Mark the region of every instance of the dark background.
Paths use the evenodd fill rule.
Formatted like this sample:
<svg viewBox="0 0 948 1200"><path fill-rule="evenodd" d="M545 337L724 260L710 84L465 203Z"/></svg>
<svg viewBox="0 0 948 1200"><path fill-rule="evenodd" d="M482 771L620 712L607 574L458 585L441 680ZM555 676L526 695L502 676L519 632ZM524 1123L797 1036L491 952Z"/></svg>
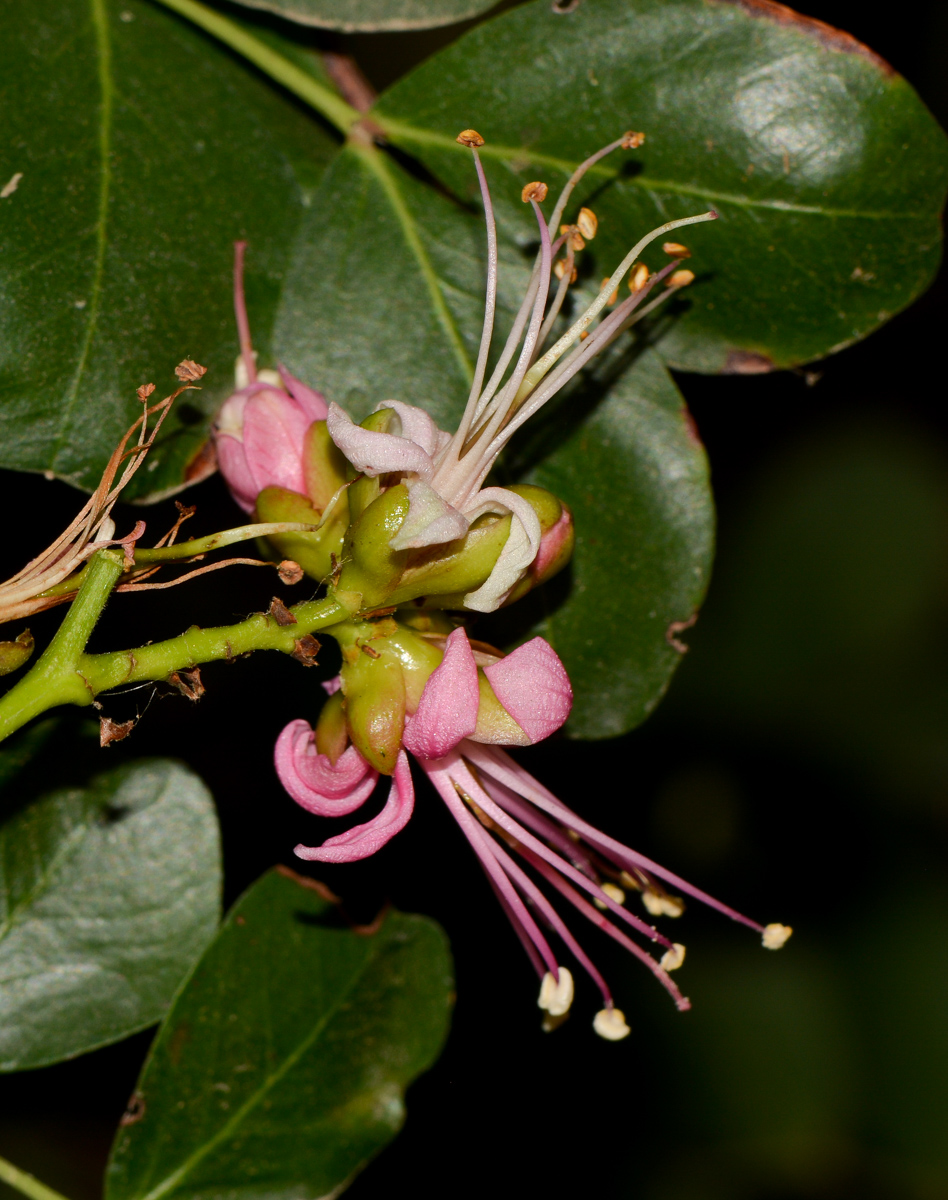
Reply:
<svg viewBox="0 0 948 1200"><path fill-rule="evenodd" d="M458 1003L451 1039L438 1065L409 1091L406 1130L355 1182L348 1196L600 1195L655 1200L931 1200L948 1196L948 445L940 353L948 332L944 273L932 292L874 336L805 373L746 378L678 377L710 455L720 516L719 554L710 596L667 699L647 725L614 743L555 742L524 754L522 760L595 823L759 919L789 922L797 932L780 956L763 952L753 935L693 906L674 933L690 947L683 978L695 1010L679 1016L647 975L605 944L593 945L634 1031L621 1045L602 1043L588 1028L596 1000L582 989L572 1019L553 1036L540 1033L533 974L450 817L425 793L410 828L369 863L319 872L357 914L370 918L385 898L443 922L457 959ZM106 714L120 721L151 704L133 737L107 756L174 752L201 772L221 806L229 902L273 861L292 862L291 846L314 838L310 821L281 791L271 767L272 740L289 718L316 715L304 673L287 658L262 656L204 670L208 693L199 705L148 689L106 701ZM112 1134L150 1039L145 1034L71 1063L0 1079L0 1151L76 1200L96 1197ZM806 11L867 41L913 83L943 124L948 123L948 7L940 0L906 0L895 8L838 0ZM230 621L269 603L273 578L240 567L186 591L117 598L109 611L108 646L173 635L200 614L201 624ZM11 573L72 517L77 493L37 478L2 472L0 486L8 506L1 565ZM322 39L326 47L352 55L380 89L466 27L422 33ZM198 532L233 524L234 509L218 479L189 493ZM101 767L79 717L63 736L62 762L75 781L85 758ZM145 513L152 530L172 521L171 505ZM32 623L40 645L56 625L55 613Z"/></svg>

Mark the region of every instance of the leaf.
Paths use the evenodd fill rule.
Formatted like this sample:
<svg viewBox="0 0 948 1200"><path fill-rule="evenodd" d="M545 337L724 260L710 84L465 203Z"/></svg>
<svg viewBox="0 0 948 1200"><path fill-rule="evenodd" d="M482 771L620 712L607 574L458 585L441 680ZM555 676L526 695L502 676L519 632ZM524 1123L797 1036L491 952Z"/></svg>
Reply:
<svg viewBox="0 0 948 1200"><path fill-rule="evenodd" d="M0 1071L20 1070L69 1058L120 1039L160 1019L180 981L214 933L219 916L220 874L219 836L212 800L201 781L183 766L163 759L136 763L99 775L86 789L74 788L45 795L0 824ZM0 775L7 777L7 759L23 758L17 748L0 750Z"/></svg>
<svg viewBox="0 0 948 1200"><path fill-rule="evenodd" d="M341 0L237 0L248 7L265 10L299 23L347 32L403 31L441 26L469 19L493 7L497 0Z"/></svg>
<svg viewBox="0 0 948 1200"><path fill-rule="evenodd" d="M435 1059L445 1037L451 1002L451 962L443 932L429 919L390 911L375 932L353 932L319 886L280 867L260 879L239 901L167 1016L140 1078L133 1115L117 1137L107 1175L107 1200L209 1196L258 1197L335 1195L397 1131L404 1120L403 1088Z"/></svg>
<svg viewBox="0 0 948 1200"><path fill-rule="evenodd" d="M173 390L175 363L190 355L209 368L204 389L183 396L135 486L139 495L174 488L200 471L208 415L232 388L236 342L231 299L232 241L243 236L250 241L248 290L256 344L264 357L291 231L335 145L319 124L189 24L142 0L66 0L51 6L11 0L0 19L0 87L9 135L2 170L22 175L15 191L0 201L0 466L50 472L86 487L93 486L120 436L140 413L135 387L154 380L161 396Z"/></svg>
<svg viewBox="0 0 948 1200"><path fill-rule="evenodd" d="M550 423L564 440L526 478L558 495L573 510L576 532L572 587L556 579L540 592L539 604L567 596L530 631L548 638L563 660L573 685L574 705L566 731L576 738L601 738L621 734L639 724L659 702L684 651L679 635L691 622L708 586L714 543L714 511L706 457L682 398L655 352L647 349L581 423L574 416L564 435L561 422L571 414L557 411Z"/></svg>
<svg viewBox="0 0 948 1200"><path fill-rule="evenodd" d="M673 366L702 371L758 371L814 359L866 335L917 296L930 282L939 263L940 217L948 174L945 136L906 81L853 38L781 7L716 0L588 0L567 16L554 14L546 0L535 0L476 27L385 92L373 113L393 143L413 154L459 197L474 195L469 154L452 140L459 130L474 125L487 140L484 150L504 235L525 240L533 235L518 192L527 180L543 177L554 189L581 160L629 127L647 132L646 144L631 156L618 151L591 172L575 201L591 203L600 219L600 235L585 254L589 279L598 284L642 233L669 219L716 208L721 221L687 231L698 279L688 308L662 340L661 352ZM660 243L643 257L653 267L663 261Z"/></svg>

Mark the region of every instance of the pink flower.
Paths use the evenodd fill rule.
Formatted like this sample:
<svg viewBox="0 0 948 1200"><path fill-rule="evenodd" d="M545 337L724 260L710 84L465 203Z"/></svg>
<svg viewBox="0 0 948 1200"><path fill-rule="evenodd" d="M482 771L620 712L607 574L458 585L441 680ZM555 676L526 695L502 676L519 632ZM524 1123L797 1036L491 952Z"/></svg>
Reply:
<svg viewBox="0 0 948 1200"><path fill-rule="evenodd" d="M618 1040L630 1032L603 977L556 910L548 894L551 889L589 921L644 963L666 988L681 1011L691 1006L668 974L683 963L685 950L624 906L626 890L639 890L649 915L679 916L684 902L664 890L666 883L759 932L767 948L779 948L791 932L781 925L761 926L583 821L497 745L483 726L485 698L473 649L462 628L447 637L441 663L429 676L413 714L407 715L403 744L410 750L460 826L541 979L539 1003L549 1029L566 1016L573 998L573 978L550 944L554 938L588 974L602 995L603 1006L596 1014L593 1027L603 1038ZM493 694L524 733L523 744L541 740L561 726L570 711L572 696L565 670L552 648L538 637L483 668ZM280 735L276 755L277 774L295 800L314 813L352 811L367 799L367 780L376 775L351 744L333 768L326 757L315 755L312 732L304 721L295 721ZM305 859L338 863L359 860L375 852L408 823L414 798L405 749L399 755L388 801L379 816L315 848L297 846L296 853ZM664 948L657 961L631 934ZM353 781L345 801L338 795L344 778Z"/></svg>
<svg viewBox="0 0 948 1200"><path fill-rule="evenodd" d="M325 420L328 410L324 397L281 367L278 374L271 371L257 372L250 337L242 284L244 243L235 245L235 308L241 344L237 375L238 390L224 402L212 430L220 469L236 502L249 514L253 511L258 494L267 487L276 486L305 495L307 491L303 460L305 434L314 421Z"/></svg>

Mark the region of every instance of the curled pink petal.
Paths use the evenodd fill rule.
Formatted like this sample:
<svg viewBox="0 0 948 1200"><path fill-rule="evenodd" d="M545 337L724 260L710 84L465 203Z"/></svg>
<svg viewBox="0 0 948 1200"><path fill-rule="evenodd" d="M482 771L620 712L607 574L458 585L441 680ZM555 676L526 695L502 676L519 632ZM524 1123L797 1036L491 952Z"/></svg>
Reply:
<svg viewBox="0 0 948 1200"><path fill-rule="evenodd" d="M540 741L562 726L570 712L572 704L572 690L565 668L552 647L542 638L536 637L497 662L484 668L484 672L499 701L521 727L533 743Z"/></svg>
<svg viewBox="0 0 948 1200"><path fill-rule="evenodd" d="M373 820L353 828L346 833L329 839L320 847L296 846L294 853L303 860L339 863L358 861L374 854L406 825L412 814L414 803L414 794L410 768L406 752L401 750L398 756L388 799L384 808Z"/></svg>
<svg viewBox="0 0 948 1200"><path fill-rule="evenodd" d="M424 479L430 478L433 468L430 456L423 448L412 441L392 434L367 430L355 424L339 406L332 402L327 418L327 425L331 438L347 459L358 470L371 477L388 473L414 472Z"/></svg>
<svg viewBox="0 0 948 1200"><path fill-rule="evenodd" d="M321 686L329 696L335 694L341 687L341 675L338 675L330 679L321 682Z"/></svg>
<svg viewBox="0 0 948 1200"><path fill-rule="evenodd" d="M354 746L349 746L333 766L328 756L317 753L312 727L302 719L290 723L280 734L275 747L275 765L280 781L293 799L308 811L320 816L345 816L359 808L374 790L379 775L362 757Z"/></svg>
<svg viewBox="0 0 948 1200"><path fill-rule="evenodd" d="M328 406L322 394L311 388L288 371L284 366L279 364L279 374L284 386L292 398L296 401L307 418L309 424L316 420L325 420L328 412Z"/></svg>
<svg viewBox="0 0 948 1200"><path fill-rule="evenodd" d="M420 759L439 759L451 751L462 740L470 736L476 728L479 699L477 668L465 630L458 628L451 633L446 642L443 660L427 679L416 713L407 720L403 740L405 746Z"/></svg>

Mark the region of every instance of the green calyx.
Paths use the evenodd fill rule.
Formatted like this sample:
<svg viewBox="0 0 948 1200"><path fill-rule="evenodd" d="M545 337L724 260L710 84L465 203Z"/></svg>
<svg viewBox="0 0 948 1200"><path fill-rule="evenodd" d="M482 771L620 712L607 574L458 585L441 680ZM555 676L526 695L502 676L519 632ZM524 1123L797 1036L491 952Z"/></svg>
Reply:
<svg viewBox="0 0 948 1200"><path fill-rule="evenodd" d="M280 487L269 487L257 496L256 509L259 520L269 522L299 522L319 526L314 532L301 532L270 535L267 540L281 557L296 561L310 577L323 582L329 578L341 553L348 520L348 512L346 491L337 492L330 500L331 507L324 512L314 506L308 497Z"/></svg>

